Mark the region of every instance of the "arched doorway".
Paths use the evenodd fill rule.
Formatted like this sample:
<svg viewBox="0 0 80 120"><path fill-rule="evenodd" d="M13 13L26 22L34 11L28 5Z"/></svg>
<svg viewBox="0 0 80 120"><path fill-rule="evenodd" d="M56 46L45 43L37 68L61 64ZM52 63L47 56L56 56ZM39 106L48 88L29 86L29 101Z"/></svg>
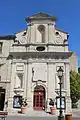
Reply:
<svg viewBox="0 0 80 120"><path fill-rule="evenodd" d="M34 110L44 110L45 108L45 90L43 86L39 85L34 88L33 102L33 106Z"/></svg>
<svg viewBox="0 0 80 120"><path fill-rule="evenodd" d="M0 108L1 112L4 108L5 95L5 88L4 90L1 86L0 88Z"/></svg>

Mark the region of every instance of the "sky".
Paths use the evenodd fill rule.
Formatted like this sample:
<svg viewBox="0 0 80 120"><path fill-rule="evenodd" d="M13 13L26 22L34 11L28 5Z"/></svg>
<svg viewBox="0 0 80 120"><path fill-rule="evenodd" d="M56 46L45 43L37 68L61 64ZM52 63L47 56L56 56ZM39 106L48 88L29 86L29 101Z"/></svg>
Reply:
<svg viewBox="0 0 80 120"><path fill-rule="evenodd" d="M56 27L69 33L69 40L68 38L69 44L69 49L74 52L76 52L78 59L78 65L80 68L80 0L0 0L0 36L7 35L13 35L17 32L25 29L27 25L25 19L25 18L34 14L40 12L48 13L49 14L57 17Z"/></svg>

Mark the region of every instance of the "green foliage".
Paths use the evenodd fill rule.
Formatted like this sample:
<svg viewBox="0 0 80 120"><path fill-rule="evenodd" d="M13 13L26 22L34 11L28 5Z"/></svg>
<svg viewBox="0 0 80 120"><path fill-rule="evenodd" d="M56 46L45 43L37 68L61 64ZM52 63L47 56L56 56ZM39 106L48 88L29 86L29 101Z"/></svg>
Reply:
<svg viewBox="0 0 80 120"><path fill-rule="evenodd" d="M77 103L72 103L72 108L77 108L78 103L77 105Z"/></svg>
<svg viewBox="0 0 80 120"><path fill-rule="evenodd" d="M50 100L49 105L54 106L54 101L51 97Z"/></svg>
<svg viewBox="0 0 80 120"><path fill-rule="evenodd" d="M76 73L75 71L71 71L70 74L70 88L71 92L70 90L71 96L72 104L76 103L80 98L80 73Z"/></svg>
<svg viewBox="0 0 80 120"><path fill-rule="evenodd" d="M26 107L27 105L27 99L22 97L20 100L21 104L22 107Z"/></svg>

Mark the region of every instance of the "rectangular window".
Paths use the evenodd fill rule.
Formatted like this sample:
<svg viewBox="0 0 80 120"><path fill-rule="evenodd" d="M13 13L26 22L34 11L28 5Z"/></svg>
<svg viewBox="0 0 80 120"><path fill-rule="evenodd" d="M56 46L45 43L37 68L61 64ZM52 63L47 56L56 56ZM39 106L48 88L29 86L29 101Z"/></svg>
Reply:
<svg viewBox="0 0 80 120"><path fill-rule="evenodd" d="M2 53L2 42L0 42L0 53Z"/></svg>
<svg viewBox="0 0 80 120"><path fill-rule="evenodd" d="M1 75L0 77L0 82L1 80Z"/></svg>

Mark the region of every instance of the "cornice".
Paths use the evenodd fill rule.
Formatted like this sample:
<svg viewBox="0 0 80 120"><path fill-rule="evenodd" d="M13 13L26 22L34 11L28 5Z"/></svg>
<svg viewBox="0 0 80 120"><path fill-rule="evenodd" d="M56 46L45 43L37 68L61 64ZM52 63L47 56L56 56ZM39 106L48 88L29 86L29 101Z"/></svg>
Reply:
<svg viewBox="0 0 80 120"><path fill-rule="evenodd" d="M40 63L53 64L60 63L69 64L69 60L54 60L56 59L52 60L45 60L47 61L43 60L27 60L23 61L25 60L20 61L16 59L17 60L13 60L12 63L12 64L21 63L27 64L31 63L29 64L36 63Z"/></svg>
<svg viewBox="0 0 80 120"><path fill-rule="evenodd" d="M54 52L10 52L9 56L10 55L14 56L13 57L17 56L24 57L24 56L30 58L47 58L52 57L50 58L58 57L56 58L61 57L62 57L66 58L71 56L72 54L72 52L58 52L52 51Z"/></svg>
<svg viewBox="0 0 80 120"><path fill-rule="evenodd" d="M68 46L68 44L60 44L48 43L29 43L25 44L14 44L11 46L24 46L28 47L32 45L33 46L45 46L43 45L47 46L51 45L52 46Z"/></svg>

